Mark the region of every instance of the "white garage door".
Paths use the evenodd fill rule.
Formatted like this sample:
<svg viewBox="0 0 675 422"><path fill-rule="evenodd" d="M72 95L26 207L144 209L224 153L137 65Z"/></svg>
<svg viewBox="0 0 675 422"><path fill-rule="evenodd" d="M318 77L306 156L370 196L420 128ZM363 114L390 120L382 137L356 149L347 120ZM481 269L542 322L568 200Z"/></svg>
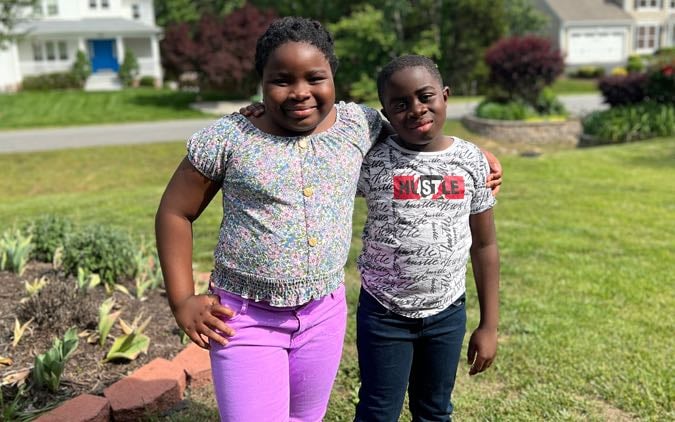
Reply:
<svg viewBox="0 0 675 422"><path fill-rule="evenodd" d="M626 57L624 53L626 33L624 31L598 28L596 29L588 29L570 30L568 40L566 64L587 64L616 63L624 61Z"/></svg>

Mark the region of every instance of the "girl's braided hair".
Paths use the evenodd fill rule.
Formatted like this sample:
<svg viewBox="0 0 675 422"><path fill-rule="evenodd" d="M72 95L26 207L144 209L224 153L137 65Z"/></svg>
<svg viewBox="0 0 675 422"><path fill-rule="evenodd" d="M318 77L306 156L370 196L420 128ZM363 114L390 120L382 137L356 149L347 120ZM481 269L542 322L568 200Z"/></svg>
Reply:
<svg viewBox="0 0 675 422"><path fill-rule="evenodd" d="M270 56L274 50L283 44L289 42L304 42L313 45L323 53L330 65L333 75L335 74L338 66L338 60L334 52L334 45L332 35L317 21L299 17L285 17L273 22L262 36L257 41L255 57L255 65L258 75L262 77L263 70Z"/></svg>

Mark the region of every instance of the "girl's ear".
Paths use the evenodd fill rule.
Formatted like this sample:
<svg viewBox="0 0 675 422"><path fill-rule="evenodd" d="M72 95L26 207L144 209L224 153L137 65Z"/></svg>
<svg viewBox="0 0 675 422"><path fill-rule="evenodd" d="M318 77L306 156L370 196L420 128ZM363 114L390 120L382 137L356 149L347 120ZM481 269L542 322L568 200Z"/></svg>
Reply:
<svg viewBox="0 0 675 422"><path fill-rule="evenodd" d="M448 86L445 86L443 89L443 97L445 102L447 102L448 99L451 94L450 89Z"/></svg>

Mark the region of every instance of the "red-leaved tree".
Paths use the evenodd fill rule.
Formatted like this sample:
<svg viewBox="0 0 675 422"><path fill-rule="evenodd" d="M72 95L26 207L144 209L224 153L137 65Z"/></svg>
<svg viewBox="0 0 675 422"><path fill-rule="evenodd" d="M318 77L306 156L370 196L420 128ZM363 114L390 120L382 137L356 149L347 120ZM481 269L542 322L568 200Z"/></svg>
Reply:
<svg viewBox="0 0 675 422"><path fill-rule="evenodd" d="M486 52L485 59L490 71L490 81L498 86L501 92L506 95L508 100L522 100L529 104L535 104L543 88L553 83L558 76L562 73L564 68L563 59L559 51L553 47L548 39L537 36L508 37L496 42Z"/></svg>
<svg viewBox="0 0 675 422"><path fill-rule="evenodd" d="M255 92L257 77L254 66L254 58L256 42L277 15L272 11L263 11L247 3L246 5L223 18L205 14L193 28L184 23L169 26L165 32L165 36L160 45L162 50L162 61L167 74L176 77L185 72L194 71L199 75L200 86L228 91L233 94L250 95Z"/></svg>

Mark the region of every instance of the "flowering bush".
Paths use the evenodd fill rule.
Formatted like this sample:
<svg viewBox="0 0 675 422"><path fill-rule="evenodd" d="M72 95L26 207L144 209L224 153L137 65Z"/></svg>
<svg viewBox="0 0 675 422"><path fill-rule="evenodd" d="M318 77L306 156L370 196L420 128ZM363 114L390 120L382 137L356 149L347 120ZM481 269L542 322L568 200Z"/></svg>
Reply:
<svg viewBox="0 0 675 422"><path fill-rule="evenodd" d="M647 76L642 73L633 73L626 75L616 75L604 77L600 80L598 86L603 96L605 102L611 106L611 107L638 103L643 101L646 96L646 90Z"/></svg>
<svg viewBox="0 0 675 422"><path fill-rule="evenodd" d="M552 46L550 40L536 36L524 36L507 38L501 40L491 46L486 53L485 60L490 70L490 81L498 86L509 97L501 100L513 101L521 100L528 104L535 106L542 90L547 86L553 83L558 76L562 73L564 68L563 59L559 51Z"/></svg>
<svg viewBox="0 0 675 422"><path fill-rule="evenodd" d="M649 73L646 86L646 95L652 100L661 103L675 103L675 63L668 63L658 66Z"/></svg>

